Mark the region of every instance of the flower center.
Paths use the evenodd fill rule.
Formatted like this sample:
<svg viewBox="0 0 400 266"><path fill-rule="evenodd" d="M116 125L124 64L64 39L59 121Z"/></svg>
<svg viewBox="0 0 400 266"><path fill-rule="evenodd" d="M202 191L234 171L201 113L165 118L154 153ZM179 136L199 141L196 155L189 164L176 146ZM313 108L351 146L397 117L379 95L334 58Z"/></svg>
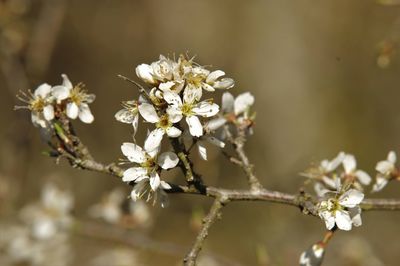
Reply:
<svg viewBox="0 0 400 266"><path fill-rule="evenodd" d="M71 89L70 93L70 97L71 101L78 105L79 106L82 102L86 100L87 96L86 92L83 88L83 84L78 84L72 89Z"/></svg>
<svg viewBox="0 0 400 266"><path fill-rule="evenodd" d="M165 114L161 116L159 122L157 122L156 126L163 129L167 129L172 126L172 123L171 123L167 114Z"/></svg>
<svg viewBox="0 0 400 266"><path fill-rule="evenodd" d="M33 111L39 112L43 111L43 109L45 105L45 100L43 98L39 97L32 99L30 102L29 108Z"/></svg>
<svg viewBox="0 0 400 266"><path fill-rule="evenodd" d="M183 114L183 115L188 116L194 115L193 114L193 110L192 112L193 106L193 104L189 103L184 103L181 108L181 110Z"/></svg>
<svg viewBox="0 0 400 266"><path fill-rule="evenodd" d="M141 164L140 166L146 169L147 169L148 173L150 173L155 169L156 163L154 158L148 157L146 161Z"/></svg>

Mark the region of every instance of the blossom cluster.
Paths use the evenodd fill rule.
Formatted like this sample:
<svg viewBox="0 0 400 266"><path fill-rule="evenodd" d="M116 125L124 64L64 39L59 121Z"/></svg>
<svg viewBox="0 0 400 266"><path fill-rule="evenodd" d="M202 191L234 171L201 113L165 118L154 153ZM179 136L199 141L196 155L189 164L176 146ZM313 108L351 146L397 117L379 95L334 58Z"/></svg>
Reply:
<svg viewBox="0 0 400 266"><path fill-rule="evenodd" d="M220 148L224 148L224 135L219 133L217 138L215 132L221 129L225 124L234 123L246 124L246 128L251 128L250 120L255 118L249 112L250 107L254 102L254 97L249 93L240 94L235 100L232 94L225 92L222 97L222 108L210 98L205 98L206 93L213 93L218 90L227 90L234 86L233 79L224 77L226 72L220 70L210 71L194 62L192 58L182 55L177 60L173 60L161 55L158 61L148 64L141 64L136 67L136 75L146 84L147 88L143 88L142 92L138 100L123 101L123 109L117 112L115 116L116 120L133 126L135 136L139 126L140 117L145 122L152 125L142 147L135 143L127 142L122 144L121 149L128 161L137 165L126 170L123 175L123 181L136 183L130 196L134 201L146 195L146 200L161 198L162 205L166 197L165 190L172 189L168 183L160 179L160 171L171 169L177 166L180 160L176 153L169 151L161 152L162 142L165 137L175 139L180 137L191 140L198 148L199 154L203 159L207 160L206 142L210 143Z"/></svg>
<svg viewBox="0 0 400 266"><path fill-rule="evenodd" d="M341 152L334 159L321 161L319 165L308 169L303 175L310 179L307 181L314 183L314 189L319 199L317 207L319 216L325 221L327 229L332 230L335 225L342 230L350 230L353 226L359 226L362 224L361 217L361 209L359 206L364 197L364 187L370 185L372 181L371 176L366 172L357 168L357 163L354 155ZM396 161L396 155L392 150L388 155L387 159L377 163L376 168L377 173L375 181L372 188L372 192L380 191L391 180L400 178L398 169L395 165Z"/></svg>
<svg viewBox="0 0 400 266"><path fill-rule="evenodd" d="M53 120L62 114L65 114L68 118L73 119L79 118L83 123L92 123L94 118L88 105L93 102L95 98L95 94L88 94L81 82L74 87L66 74L62 74L63 81L61 85L52 86L46 83L42 84L36 88L35 92L28 91L28 93L21 92L19 99L28 105L22 106L17 106L16 109L29 109L31 112L31 118L34 125L39 126L43 128L50 127Z"/></svg>

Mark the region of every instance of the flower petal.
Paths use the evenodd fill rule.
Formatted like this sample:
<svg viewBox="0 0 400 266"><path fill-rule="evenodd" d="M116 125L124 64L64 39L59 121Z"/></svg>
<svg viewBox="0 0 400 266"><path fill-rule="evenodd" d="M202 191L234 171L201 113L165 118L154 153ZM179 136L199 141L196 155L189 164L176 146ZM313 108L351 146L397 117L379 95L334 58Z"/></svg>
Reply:
<svg viewBox="0 0 400 266"><path fill-rule="evenodd" d="M186 121L189 127L190 134L193 136L198 137L202 136L203 134L203 129L199 119L197 116L188 116L187 118L186 116Z"/></svg>
<svg viewBox="0 0 400 266"><path fill-rule="evenodd" d="M212 72L207 76L206 81L208 83L212 84L219 78L225 75L225 72L221 70L216 70Z"/></svg>
<svg viewBox="0 0 400 266"><path fill-rule="evenodd" d="M346 155L343 160L343 166L345 170L345 173L348 174L352 173L356 168L356 161L354 156L350 154L346 154Z"/></svg>
<svg viewBox="0 0 400 266"><path fill-rule="evenodd" d="M352 221L347 211L339 210L337 211L335 211L335 222L339 229L343 230L348 231L352 229Z"/></svg>
<svg viewBox="0 0 400 266"><path fill-rule="evenodd" d="M139 167L133 167L124 171L122 179L122 181L127 182L134 181L141 177L146 176L147 176L147 171L145 168Z"/></svg>
<svg viewBox="0 0 400 266"><path fill-rule="evenodd" d="M69 90L73 88L73 86L71 82L66 74L63 74L61 75L63 80L62 86L63 86L68 89L69 89Z"/></svg>
<svg viewBox="0 0 400 266"><path fill-rule="evenodd" d="M150 179L150 185L153 191L156 191L160 185L161 181L159 176L158 173L154 172L152 174L151 172Z"/></svg>
<svg viewBox="0 0 400 266"><path fill-rule="evenodd" d="M254 97L251 93L248 92L238 95L234 102L234 113L237 115L242 113L248 109L248 108L254 104Z"/></svg>
<svg viewBox="0 0 400 266"><path fill-rule="evenodd" d="M328 230L330 230L334 227L335 223L335 219L333 215L328 211L324 211L319 213L319 216L323 219Z"/></svg>
<svg viewBox="0 0 400 266"><path fill-rule="evenodd" d="M163 152L158 158L158 159L157 163L164 169L169 169L173 168L178 164L179 160L178 156L175 153L171 152Z"/></svg>
<svg viewBox="0 0 400 266"><path fill-rule="evenodd" d="M164 131L162 128L156 128L148 135L145 141L144 148L148 153L157 149L161 144L162 139L165 132Z"/></svg>
<svg viewBox="0 0 400 266"><path fill-rule="evenodd" d="M388 161L394 164L396 163L397 159L396 153L394 151L390 151L387 158Z"/></svg>
<svg viewBox="0 0 400 266"><path fill-rule="evenodd" d="M181 120L183 116L182 115L182 111L174 107L170 106L169 108L168 106L167 112L169 120L173 123L177 123Z"/></svg>
<svg viewBox="0 0 400 266"><path fill-rule="evenodd" d="M229 89L233 87L235 83L233 79L229 78L224 78L219 81L216 81L213 85L214 88L217 89Z"/></svg>
<svg viewBox="0 0 400 266"><path fill-rule="evenodd" d="M170 91L164 91L163 96L166 102L171 105L177 107L182 106L182 101L180 97L177 93Z"/></svg>
<svg viewBox="0 0 400 266"><path fill-rule="evenodd" d="M54 109L52 105L46 105L43 109L43 114L45 119L48 121L52 120L54 117Z"/></svg>
<svg viewBox="0 0 400 266"><path fill-rule="evenodd" d="M210 103L205 101L198 103L192 110L194 113L200 116L205 117L211 117L215 115L219 112L219 107L218 105L214 103Z"/></svg>
<svg viewBox="0 0 400 266"><path fill-rule="evenodd" d="M222 117L217 117L219 118L210 119L212 120L208 121L204 127L207 132L215 131L216 130L223 126L227 121L226 119Z"/></svg>
<svg viewBox="0 0 400 266"><path fill-rule="evenodd" d="M169 127L166 131L167 135L170 137L175 138L180 136L182 132L178 128L174 127Z"/></svg>
<svg viewBox="0 0 400 266"><path fill-rule="evenodd" d="M133 143L126 142L121 145L121 150L123 154L127 157L129 161L137 163L144 163L146 160L146 155L142 148L139 146Z"/></svg>
<svg viewBox="0 0 400 266"><path fill-rule="evenodd" d="M381 161L379 162L378 162L375 168L376 170L377 171L382 174L390 174L394 167L393 163L392 163L388 161Z"/></svg>
<svg viewBox="0 0 400 266"><path fill-rule="evenodd" d="M141 64L137 66L135 70L136 71L136 75L145 82L147 83L154 84L155 82L153 75L153 70L151 66L147 64Z"/></svg>
<svg viewBox="0 0 400 266"><path fill-rule="evenodd" d="M355 172L355 176L357 177L361 184L365 185L369 185L371 181L371 176L370 178L369 174L364 171L360 170L358 170Z"/></svg>
<svg viewBox="0 0 400 266"><path fill-rule="evenodd" d="M51 88L52 88L49 84L45 83L43 84L42 84L34 91L34 95L36 96L40 96L42 98L46 98L49 94L51 92Z"/></svg>
<svg viewBox="0 0 400 266"><path fill-rule="evenodd" d="M88 104L84 103L82 103L79 107L79 117L81 121L88 124L93 122L94 120L94 116L93 116L89 107Z"/></svg>
<svg viewBox="0 0 400 266"><path fill-rule="evenodd" d="M359 204L363 200L364 196L364 194L358 190L354 189L347 190L344 194L339 197L339 204L346 207L354 207Z"/></svg>
<svg viewBox="0 0 400 266"><path fill-rule="evenodd" d="M79 108L73 101L72 103L68 103L66 107L66 113L68 117L72 119L76 119L78 116L79 112Z"/></svg>
<svg viewBox="0 0 400 266"><path fill-rule="evenodd" d="M374 185L373 184L372 192L377 192L383 189L387 184L389 180L384 176L380 175L379 174L376 178L376 181Z"/></svg>
<svg viewBox="0 0 400 266"><path fill-rule="evenodd" d="M52 89L52 94L56 99L58 103L68 98L70 93L70 89L66 88L68 87L63 86L59 85L61 86L54 86Z"/></svg>
<svg viewBox="0 0 400 266"><path fill-rule="evenodd" d="M138 109L143 118L148 122L153 123L155 123L159 121L159 118L155 109L153 105L148 103L143 103L139 105Z"/></svg>
<svg viewBox="0 0 400 266"><path fill-rule="evenodd" d="M226 113L232 113L234 110L234 101L235 101L234 97L231 93L227 92L224 92L222 96L222 111Z"/></svg>

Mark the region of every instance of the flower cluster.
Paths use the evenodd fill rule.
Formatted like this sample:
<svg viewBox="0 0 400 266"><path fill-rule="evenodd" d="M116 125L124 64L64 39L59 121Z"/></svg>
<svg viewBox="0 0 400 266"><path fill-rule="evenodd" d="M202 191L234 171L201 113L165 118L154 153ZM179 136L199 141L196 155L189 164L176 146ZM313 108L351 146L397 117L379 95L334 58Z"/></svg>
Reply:
<svg viewBox="0 0 400 266"><path fill-rule="evenodd" d="M50 122L61 115L65 114L68 118L73 119L79 118L83 123L92 123L94 119L88 104L92 103L95 99L95 95L87 93L82 82L75 86L74 87L66 75L62 74L63 81L61 85L53 86L46 83L39 86L34 92L28 91L28 93L21 92L19 99L28 105L22 106L17 106L16 109L30 109L32 121L35 126L39 126L43 128L50 127L51 123Z"/></svg>
<svg viewBox="0 0 400 266"><path fill-rule="evenodd" d="M182 55L177 60L173 60L161 55L158 61L148 64L141 64L136 67L136 74L148 87L142 88L140 99L123 102L123 109L117 112L115 116L116 120L133 126L135 136L138 129L140 117L146 123L152 125L144 143L143 148L135 143L124 143L121 147L122 153L127 157L128 161L137 165L126 170L123 175L123 181L135 183L131 196L132 200L136 200L146 195L146 200L160 198L165 199L165 190L171 189L170 185L160 179L161 171L176 167L179 162L178 156L173 152L160 152L163 138L178 139L181 144L184 137L191 140L197 146L201 158L207 160L207 153L205 142L209 142L221 148L225 146L224 142L212 135L217 130L227 123L243 123L250 120L249 108L254 102L254 97L249 93L240 94L236 99L229 93L224 93L223 98L222 109L209 97L203 100L205 93L212 93L218 90L226 90L234 86L234 81L230 78L223 77L226 73L220 70L210 71L194 62L192 58Z"/></svg>

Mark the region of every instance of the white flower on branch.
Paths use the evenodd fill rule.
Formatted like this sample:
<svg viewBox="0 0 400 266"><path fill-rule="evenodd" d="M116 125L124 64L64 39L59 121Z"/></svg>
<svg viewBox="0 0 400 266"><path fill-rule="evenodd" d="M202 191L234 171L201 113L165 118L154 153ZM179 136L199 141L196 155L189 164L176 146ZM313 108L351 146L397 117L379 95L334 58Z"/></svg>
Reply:
<svg viewBox="0 0 400 266"><path fill-rule="evenodd" d="M80 83L74 87L66 75L62 74L63 81L62 85L57 86L53 87L53 94L57 100L58 103L61 103L62 101L66 101L66 113L69 118L74 119L78 117L82 122L87 123L91 123L94 121L94 117L92 114L88 104L92 103L95 99L95 94L87 94L87 92L84 88L84 84Z"/></svg>
<svg viewBox="0 0 400 266"><path fill-rule="evenodd" d="M52 88L49 84L45 83L37 88L34 92L28 91L28 94L21 92L21 96L17 96L20 100L28 104L27 106L16 106L16 109L21 109L23 108L31 110L31 117L32 121L35 126L40 126L44 128L48 126L48 121L54 120L54 109L53 105L54 99L52 95Z"/></svg>
<svg viewBox="0 0 400 266"><path fill-rule="evenodd" d="M185 97L183 102L179 95L170 91L166 91L164 94L164 98L170 106L168 109L168 113L177 116L185 116L185 119L189 127L189 131L192 136L199 137L203 135L203 127L198 116L205 117L211 117L216 115L219 111L219 107L217 104L207 101L203 101L196 104L195 95L193 94L189 94Z"/></svg>
<svg viewBox="0 0 400 266"><path fill-rule="evenodd" d="M319 202L318 207L318 213L321 219L325 220L326 228L331 231L335 225L342 230L348 231L352 229L352 225L356 226L360 226L362 224L361 215L361 209L359 206L364 197L363 193L355 189L350 189L342 193L326 193L327 199Z"/></svg>
<svg viewBox="0 0 400 266"><path fill-rule="evenodd" d="M172 124L179 122L182 118L182 114L177 112L170 112L170 109L167 110L167 113L160 116L158 116L157 112L152 104L147 103L143 103L137 108L142 116L147 122L154 123L156 127L149 135L146 140L145 145L145 150L149 151L157 149L160 145L164 134L166 134L170 137L175 138L181 135L182 131Z"/></svg>
<svg viewBox="0 0 400 266"><path fill-rule="evenodd" d="M171 152L165 152L158 156L158 149L154 150L144 150L139 146L133 143L124 143L121 147L122 153L127 157L129 161L137 164L138 166L130 168L124 171L122 180L126 182L135 182L136 184L133 189L131 195L132 199L136 201L137 199L142 198L144 194L148 193L147 201L150 200L153 194L157 195L161 189L171 189L170 185L160 179L159 172L163 169L165 170L173 168L179 163L179 159L175 153Z"/></svg>
<svg viewBox="0 0 400 266"><path fill-rule="evenodd" d="M357 180L363 185L369 185L371 181L371 176L370 178L369 174L362 170L358 170L356 160L354 156L350 154L346 154L342 162L344 169L344 177L353 181L354 179L354 184L357 188L361 190L362 186L357 182L355 181Z"/></svg>
<svg viewBox="0 0 400 266"><path fill-rule="evenodd" d="M398 175L398 170L395 165L397 158L396 154L394 151L390 151L388 155L386 160L381 161L377 163L376 168L375 168L378 173L376 177L376 181L374 185L373 184L372 192L377 192L383 189L392 178Z"/></svg>

